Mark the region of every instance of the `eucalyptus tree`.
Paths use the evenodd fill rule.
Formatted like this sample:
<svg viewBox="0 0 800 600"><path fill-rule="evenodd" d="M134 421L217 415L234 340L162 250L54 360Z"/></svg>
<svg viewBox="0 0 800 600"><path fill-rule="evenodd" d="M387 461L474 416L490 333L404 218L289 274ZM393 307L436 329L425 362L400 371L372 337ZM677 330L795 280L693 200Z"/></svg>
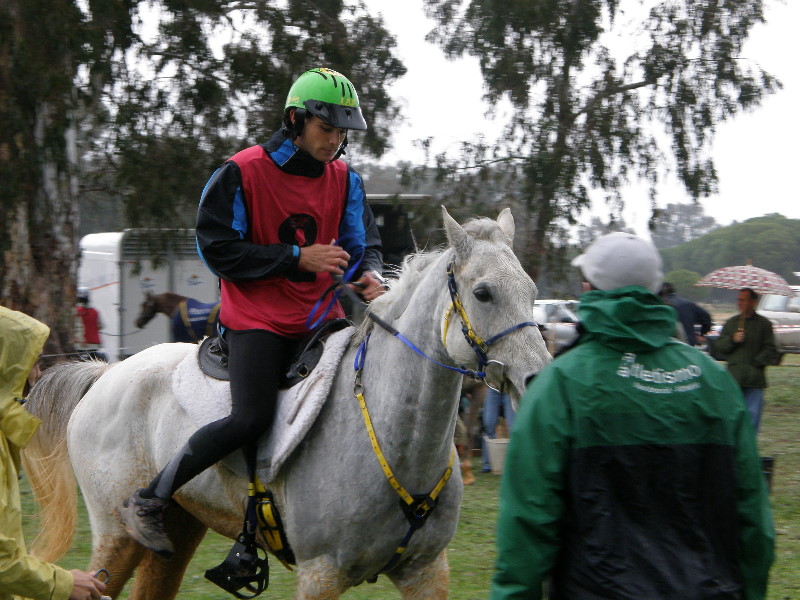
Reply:
<svg viewBox="0 0 800 600"><path fill-rule="evenodd" d="M52 326L50 352L71 346L71 310L76 278L78 197L91 192L122 198L125 204L125 226L183 226L191 224L202 185L217 165L244 144L261 142L279 126L285 96L294 78L309 67L329 66L345 72L357 83L369 130L360 136L359 146L377 157L387 148L389 127L400 114L386 87L406 71L394 54L395 41L379 18L372 17L357 0L6 0L0 3L0 243L0 302L34 315Z"/></svg>
<svg viewBox="0 0 800 600"><path fill-rule="evenodd" d="M465 144L463 156L455 161L439 156L436 163L441 169L472 168L483 177L513 175L519 182L527 218L519 229L529 234L525 250L534 275L552 250L551 234L575 223L576 215L589 205L591 188L600 189L616 215L622 207L621 189L630 180L642 180L649 186L649 199L655 209L659 181L668 169L676 175L692 198L699 199L717 191L717 176L709 149L716 126L740 111L757 106L765 96L780 87L780 83L740 52L753 26L764 21L762 0L661 0L649 2L627 0L424 0L427 12L438 24L428 36L451 57L470 55L478 58L485 86L485 98L491 110L507 100L513 109L495 144L484 141ZM459 101L456 94L442 101L442 108Z"/></svg>
<svg viewBox="0 0 800 600"><path fill-rule="evenodd" d="M658 210L651 231L652 239L657 248L666 248L679 245L702 236L719 227L715 219L711 215L706 215L701 204L697 203L668 203L665 208Z"/></svg>

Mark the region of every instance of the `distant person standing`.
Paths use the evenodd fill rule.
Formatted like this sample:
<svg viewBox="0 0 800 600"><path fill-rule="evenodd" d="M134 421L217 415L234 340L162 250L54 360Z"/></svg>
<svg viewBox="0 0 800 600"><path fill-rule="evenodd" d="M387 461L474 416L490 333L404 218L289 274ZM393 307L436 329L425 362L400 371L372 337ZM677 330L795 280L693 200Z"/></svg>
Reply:
<svg viewBox="0 0 800 600"><path fill-rule="evenodd" d="M716 350L726 356L728 370L741 388L756 432L759 430L764 398L764 390L767 386L765 367L775 363L778 355L775 345L773 328L770 320L755 311L760 296L750 288L743 288L737 293L737 304L740 312L726 321L715 345Z"/></svg>
<svg viewBox="0 0 800 600"><path fill-rule="evenodd" d="M89 291L85 288L80 288L77 292L74 323L74 346L81 354L85 354L94 359L107 360L104 354L100 351L101 345L100 331L104 326L97 310L90 306Z"/></svg>
<svg viewBox="0 0 800 600"><path fill-rule="evenodd" d="M506 430L510 432L514 423L515 411L509 394L490 388L487 392L485 398L482 411L482 423L485 436L489 439L496 439L497 426L501 415L505 421ZM482 472L487 473L492 471L489 455L488 444L484 438L482 446Z"/></svg>
<svg viewBox="0 0 800 600"><path fill-rule="evenodd" d="M678 318L685 332L685 340L689 345L694 346L705 342L705 336L712 327L712 322L710 314L700 306L693 302L677 295L673 285L671 283L665 282L662 286L660 294L663 300L675 309L678 314ZM700 336L696 335L695 330L695 325L700 325Z"/></svg>

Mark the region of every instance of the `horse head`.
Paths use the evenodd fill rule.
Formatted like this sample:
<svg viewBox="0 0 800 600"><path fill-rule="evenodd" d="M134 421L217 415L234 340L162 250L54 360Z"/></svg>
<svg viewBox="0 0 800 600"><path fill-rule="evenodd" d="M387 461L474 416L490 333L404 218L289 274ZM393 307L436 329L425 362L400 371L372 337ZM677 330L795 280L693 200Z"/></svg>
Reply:
<svg viewBox="0 0 800 600"><path fill-rule="evenodd" d="M145 298L141 305L139 314L135 321L135 325L139 328L143 328L154 318L157 313L156 296L151 292L149 291L145 293Z"/></svg>
<svg viewBox="0 0 800 600"><path fill-rule="evenodd" d="M446 235L451 249L450 284L452 301L449 317L443 323L443 340L448 354L456 364L473 365L485 372L486 384L508 392L516 401L523 393L528 379L540 371L551 359L540 331L535 322L533 310L538 291L536 285L525 271L513 251L514 219L509 209L503 209L496 221L486 218L473 219L460 226L442 207Z"/></svg>

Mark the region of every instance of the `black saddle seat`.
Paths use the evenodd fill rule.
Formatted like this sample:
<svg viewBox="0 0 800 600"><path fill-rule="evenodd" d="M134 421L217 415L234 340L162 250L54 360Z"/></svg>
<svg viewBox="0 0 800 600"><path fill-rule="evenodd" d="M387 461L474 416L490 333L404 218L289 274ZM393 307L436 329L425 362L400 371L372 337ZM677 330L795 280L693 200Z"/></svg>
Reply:
<svg viewBox="0 0 800 600"><path fill-rule="evenodd" d="M353 324L347 319L332 319L321 324L305 338L304 343L299 344L301 349L293 358L291 365L281 380L280 389L286 389L291 388L308 377L321 358L324 349L323 340L328 336ZM220 380L229 381L228 366L228 349L223 336L206 337L202 342L198 352L198 361L201 371L208 376Z"/></svg>

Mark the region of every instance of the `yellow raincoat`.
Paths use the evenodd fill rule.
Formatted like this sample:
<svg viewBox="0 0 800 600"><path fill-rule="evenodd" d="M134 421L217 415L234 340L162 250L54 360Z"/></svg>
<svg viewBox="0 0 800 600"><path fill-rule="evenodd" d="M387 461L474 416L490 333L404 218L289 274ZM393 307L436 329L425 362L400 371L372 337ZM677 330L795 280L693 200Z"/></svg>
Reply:
<svg viewBox="0 0 800 600"><path fill-rule="evenodd" d="M74 581L71 572L34 558L27 553L23 537L21 518L21 504L18 480L20 450L26 446L39 425L39 420L29 414L15 398L21 398L28 374L35 363L49 334L49 327L22 313L0 306L0 600L10 600L14 595L37 600L67 600L72 592Z"/></svg>

